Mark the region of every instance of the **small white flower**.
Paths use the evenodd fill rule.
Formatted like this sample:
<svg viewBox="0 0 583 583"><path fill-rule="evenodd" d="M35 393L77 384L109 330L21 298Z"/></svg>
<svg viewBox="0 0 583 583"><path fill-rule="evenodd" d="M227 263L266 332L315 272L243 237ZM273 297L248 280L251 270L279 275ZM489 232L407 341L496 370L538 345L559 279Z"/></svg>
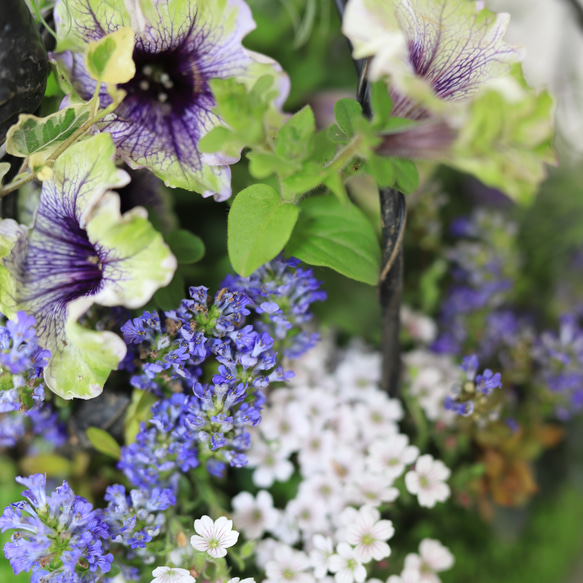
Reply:
<svg viewBox="0 0 583 583"><path fill-rule="evenodd" d="M238 527L248 539L256 539L261 537L265 531L275 528L279 519L279 511L273 507L273 499L270 493L264 490L260 490L255 498L248 492L241 492L232 499L233 514L233 518Z"/></svg>
<svg viewBox="0 0 583 583"><path fill-rule="evenodd" d="M332 538L318 534L315 534L312 539L313 548L310 552L310 558L316 579L321 579L325 577L328 571L328 564L329 558L334 554Z"/></svg>
<svg viewBox="0 0 583 583"><path fill-rule="evenodd" d="M418 583L441 583L439 578L436 573L442 571L450 569L454 563L454 558L450 551L437 540L429 539L424 539L420 545L420 556L416 554L410 554L406 556L403 574L407 573L412 580L415 576Z"/></svg>
<svg viewBox="0 0 583 583"><path fill-rule="evenodd" d="M435 321L421 313L413 310L407 306L402 306L400 314L401 316L401 324L411 338L422 343L427 344L433 341L437 335L437 327Z"/></svg>
<svg viewBox="0 0 583 583"><path fill-rule="evenodd" d="M370 471L382 474L392 479L399 477L404 471L406 466L413 463L417 459L419 452L417 447L409 445L409 440L407 436L403 434L399 434L391 437L387 440L376 440L369 446L369 455L367 459L367 465Z"/></svg>
<svg viewBox="0 0 583 583"><path fill-rule="evenodd" d="M335 436L331 431L319 428L315 428L302 441L299 452L298 459L302 476L307 476L312 475L321 471L322 463L322 458L328 458L336 445Z"/></svg>
<svg viewBox="0 0 583 583"><path fill-rule="evenodd" d="M326 509L327 513L332 514L340 512L345 505L345 499L343 495L343 490L336 474L330 471L314 475L307 478L302 481L299 486L298 497L306 497L319 500L320 504Z"/></svg>
<svg viewBox="0 0 583 583"><path fill-rule="evenodd" d="M233 523L224 516L219 517L215 522L206 515L194 521L194 527L197 534L191 537L191 544L196 550L208 553L211 557L215 558L224 557L227 553L226 549L232 546L238 541L239 532L232 530Z"/></svg>
<svg viewBox="0 0 583 583"><path fill-rule="evenodd" d="M431 455L427 454L418 458L415 469L409 472L405 476L405 483L409 492L418 496L419 505L426 507L432 507L438 502L443 502L450 496L450 487L444 482L449 478L451 471L439 460L435 460Z"/></svg>
<svg viewBox="0 0 583 583"><path fill-rule="evenodd" d="M151 583L195 583L195 578L191 576L188 570L180 568L173 568L166 566L158 567L151 573L154 577Z"/></svg>
<svg viewBox="0 0 583 583"><path fill-rule="evenodd" d="M414 571L403 571L400 576L394 575L390 576L386 583L421 583L417 573Z"/></svg>
<svg viewBox="0 0 583 583"><path fill-rule="evenodd" d="M299 402L292 401L283 406L273 407L268 414L264 415L262 421L260 428L261 433L268 439L273 440L279 440L282 449L288 454L297 451L300 447L301 442L303 438L310 430L310 425L303 406Z"/></svg>
<svg viewBox="0 0 583 583"><path fill-rule="evenodd" d="M358 421L360 432L367 443L375 438L387 438L399 432L396 422L402 419L403 415L403 410L399 401L395 399L391 399L384 393L377 391L369 397L365 403L359 403L355 405L354 414Z"/></svg>
<svg viewBox="0 0 583 583"><path fill-rule="evenodd" d="M239 577L233 577L235 578L231 578L227 583L256 583L254 579L255 578L246 578L241 580Z"/></svg>
<svg viewBox="0 0 583 583"><path fill-rule="evenodd" d="M355 549L345 542L337 544L336 553L330 557L328 562L329 570L335 574L335 579L336 583L362 583L366 577L366 569L356 557Z"/></svg>
<svg viewBox="0 0 583 583"><path fill-rule="evenodd" d="M346 485L346 499L350 502L360 506L361 505L379 506L384 502L392 502L396 500L399 495L399 490L392 486L393 479L381 474L374 474L370 472L365 472Z"/></svg>
<svg viewBox="0 0 583 583"><path fill-rule="evenodd" d="M451 411L446 410L443 406L443 400L450 392L452 386L461 380L461 372L451 355L435 354L426 349L418 349L405 354L404 359L407 366L407 373L410 393L416 397L427 418L432 421L440 420L449 425L458 417Z"/></svg>
<svg viewBox="0 0 583 583"><path fill-rule="evenodd" d="M378 386L380 382L381 361L381 357L380 353L366 353L363 348L359 346L355 346L350 348L345 354L343 359L335 371L334 375L337 380L341 398L345 401L349 399L367 400L369 395L378 391Z"/></svg>
<svg viewBox="0 0 583 583"><path fill-rule="evenodd" d="M370 506L364 506L359 509L357 514L350 513L353 518L352 523L345 528L344 535L346 542L351 545L355 546L354 553L355 558L360 562L365 564L369 562L373 559L378 561L389 556L391 552L390 547L385 541L391 538L395 532L391 521L387 520L380 520L380 513L374 508Z"/></svg>
<svg viewBox="0 0 583 583"><path fill-rule="evenodd" d="M326 523L326 507L317 498L309 497L297 497L288 503L285 509L285 513L293 518L300 529L304 533L312 534L321 531Z"/></svg>
<svg viewBox="0 0 583 583"><path fill-rule="evenodd" d="M287 583L313 583L315 580L312 574L307 572L311 565L308 557L305 553L296 550L286 545L282 545L275 548L273 555L273 559L267 562L265 569L267 579L263 583L281 583L284 581Z"/></svg>
<svg viewBox="0 0 583 583"><path fill-rule="evenodd" d="M286 482L294 472L294 466L288 459L288 452L281 449L278 441L268 443L261 438L258 434L252 441L251 449L247 452L248 464L250 468L256 468L253 474L253 481L256 486L262 488L267 488L273 485L274 481Z"/></svg>

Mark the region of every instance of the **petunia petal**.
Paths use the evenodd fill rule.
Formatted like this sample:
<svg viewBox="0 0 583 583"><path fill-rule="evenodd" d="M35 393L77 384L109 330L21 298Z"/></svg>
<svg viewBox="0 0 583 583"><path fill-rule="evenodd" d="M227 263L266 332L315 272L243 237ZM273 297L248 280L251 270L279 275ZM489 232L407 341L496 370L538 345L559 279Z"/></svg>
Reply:
<svg viewBox="0 0 583 583"><path fill-rule="evenodd" d="M133 26L136 37L134 55L137 71L135 78L120 86L127 94L120 106L100 124L101 129L110 132L121 156L132 169L148 167L169 186L195 190L206 196L214 195L217 200L224 200L231 195L229 164L236 162L240 156L203 155L198 149L199 139L222 122L211 110L216 105L208 83L211 79L234 78L251 86L261 74L269 74L275 77L279 93L274 105L274 111L287 95L286 79L275 62L244 49L240 41L255 27L249 7L241 0L126 0L115 8L104 9L101 0L68 0L66 4L61 0L57 6L58 52L52 58L70 77L77 92L86 99L94 93L95 83L87 74L82 55L83 41L87 42L124 26ZM111 99L104 87L100 94L101 106L109 105Z"/></svg>
<svg viewBox="0 0 583 583"><path fill-rule="evenodd" d="M91 398L100 392L109 373L125 355L125 344L116 334L86 330L76 322L93 303L109 306L118 305L138 307L149 300L155 290L170 282L177 264L162 238L147 221L144 210L136 208L121 216L119 209L119 196L107 189L125 185L129 179L126 173L116 168L113 159L115 149L109 134L100 134L75 144L59 157L54 167L53 179L44 182L34 225L31 229L11 229L18 235L9 254L1 260L12 278L11 301L19 308L36 317L38 341L53 353L44 374L49 388L64 398ZM5 311L7 302L2 301L0 309Z"/></svg>

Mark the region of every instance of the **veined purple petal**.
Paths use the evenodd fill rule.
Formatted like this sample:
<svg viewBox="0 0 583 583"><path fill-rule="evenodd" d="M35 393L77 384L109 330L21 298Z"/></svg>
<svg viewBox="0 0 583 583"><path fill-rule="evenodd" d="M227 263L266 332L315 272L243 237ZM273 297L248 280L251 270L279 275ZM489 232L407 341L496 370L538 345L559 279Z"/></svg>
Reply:
<svg viewBox="0 0 583 583"><path fill-rule="evenodd" d="M249 76L249 67L258 60L241 45L242 38L256 27L249 8L242 0L229 0L221 13L212 0L193 0L186 4L187 10L179 19L172 17L178 3L173 0L156 0L158 18L145 19L139 0L125 3L131 14L131 23L120 10L114 25L102 15L98 16L91 7L91 0L73 0L74 10L83 12L84 26L74 24L76 37L89 41L130 24L135 27L136 39L133 57L136 65L136 75L131 81L120 86L127 94L120 106L100 124L100 128L111 133L119 153L131 168L149 167L169 185L194 189L222 200L230 196L230 170L227 165L238 160L218 155L203 155L198 148L200 138L221 122L211 110L216 104L209 86L209 80L235 77L242 80ZM78 94L87 99L94 93L95 83L87 73L82 52L64 52L53 56L68 70ZM102 107L110 105L111 98L104 87L100 93ZM84 15L90 11L92 18Z"/></svg>

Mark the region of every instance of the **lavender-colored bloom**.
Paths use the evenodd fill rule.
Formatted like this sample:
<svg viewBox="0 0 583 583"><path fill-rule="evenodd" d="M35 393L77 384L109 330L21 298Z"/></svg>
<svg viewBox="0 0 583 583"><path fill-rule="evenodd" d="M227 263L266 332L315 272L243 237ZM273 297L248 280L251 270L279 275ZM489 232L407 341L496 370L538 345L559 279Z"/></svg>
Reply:
<svg viewBox="0 0 583 583"><path fill-rule="evenodd" d="M13 374L29 373L28 376L34 378L40 376L38 369L44 368L51 352L40 347L36 335L36 319L32 316L28 316L23 310L16 313L16 319L7 321L4 327L0 327L0 369L4 367Z"/></svg>
<svg viewBox="0 0 583 583"><path fill-rule="evenodd" d="M132 490L127 495L124 487L120 485L115 485L107 488L105 500L109 503L103 514L103 519L109 528L112 549L122 552L125 560L130 561L136 558L148 563L155 559L156 555L147 549L147 543L164 533L166 529L166 517L163 511L176 504L176 498L171 489L155 488L149 491L136 489ZM118 545L125 548L120 550Z"/></svg>
<svg viewBox="0 0 583 583"><path fill-rule="evenodd" d="M66 481L51 494L46 493L46 478L39 473L26 478L17 476L16 481L28 487L23 493L28 502L17 502L8 506L0 518L0 530L17 530L3 548L15 574L25 571L33 571L33 578L41 581L43 576L50 580L72 583L86 583L97 581L102 574L110 570L113 556L105 551L103 544L109 535L107 526L102 520L101 511L95 510L84 498L75 495Z"/></svg>
<svg viewBox="0 0 583 583"><path fill-rule="evenodd" d="M278 77L277 105L281 106L287 95L288 84L278 65L266 57L247 51L240 42L255 26L249 7L241 0L229 0L218 3L214 0L154 0L153 4L144 0L105 5L99 0L58 0L55 11L58 39L57 50L63 52L53 56L67 71L78 93L87 100L94 93L95 83L85 68L84 51L87 44L128 26L133 28L135 35L134 59L137 74L129 81L117 87L128 93L121 105L100 124L101 129L110 132L120 154L131 168L148 167L169 185L199 191L205 196L214 195L219 201L230 197L230 165L239 158L222 154L203 154L198 147L199 139L213 128L221 125L221 120L211 111L216 104L208 82L214 79L234 78L250 87L262 75ZM101 107L111 104L111 98L104 86L100 93Z"/></svg>
<svg viewBox="0 0 583 583"><path fill-rule="evenodd" d="M502 388L501 373L493 373L491 370L487 369L481 374L476 375L479 364L478 358L475 354L464 357L460 368L465 374L465 379L460 383L453 386L450 395L446 396L443 402L444 409L453 411L458 415L468 417L472 415L477 418L488 413L488 402L485 398L489 396L495 388Z"/></svg>
<svg viewBox="0 0 583 583"><path fill-rule="evenodd" d="M249 278L228 276L222 284L248 293L254 304L255 312L262 317L257 326L261 330L268 332L275 340L278 351L291 358L296 358L315 345L319 338L318 334L309 332L302 327L313 317L310 311L311 304L317 301L324 301L327 297L324 291L320 290L321 282L314 277L311 269L302 269L299 260L292 258L286 260L281 255L257 269Z"/></svg>
<svg viewBox="0 0 583 583"><path fill-rule="evenodd" d="M483 375L477 375L475 381L477 390L481 391L484 395L490 395L492 391L496 388L502 388L501 375L500 373L494 373L489 369L485 369Z"/></svg>
<svg viewBox="0 0 583 583"><path fill-rule="evenodd" d="M567 418L572 411L580 411L583 407L583 343L583 330L577 317L572 314L566 314L561 317L559 333L546 332L542 334L533 351L533 356L539 367L539 379L541 383L554 393L559 401L557 405L557 414L562 418Z"/></svg>
<svg viewBox="0 0 583 583"><path fill-rule="evenodd" d="M153 409L154 415L148 423L143 423L134 443L128 446L122 447L121 456L118 466L126 475L130 483L140 489L149 490L156 488L166 488L176 491L180 473L198 466L197 435L190 430L184 420L188 406L193 398L182 394L175 394L168 399L157 402Z"/></svg>
<svg viewBox="0 0 583 583"><path fill-rule="evenodd" d="M466 375L467 380L472 381L474 380L479 364L478 357L475 355L470 355L463 358L462 364L460 367Z"/></svg>

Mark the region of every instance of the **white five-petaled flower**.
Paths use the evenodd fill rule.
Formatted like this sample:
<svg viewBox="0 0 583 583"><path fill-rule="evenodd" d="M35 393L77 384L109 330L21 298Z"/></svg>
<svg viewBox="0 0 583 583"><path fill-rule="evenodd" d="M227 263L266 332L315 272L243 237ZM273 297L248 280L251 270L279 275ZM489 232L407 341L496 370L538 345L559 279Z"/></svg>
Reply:
<svg viewBox="0 0 583 583"><path fill-rule="evenodd" d="M351 519L349 524L344 531L344 536L347 543L354 546L354 556L360 562L365 564L369 562L373 559L378 561L389 556L391 552L390 547L385 541L391 538L395 532L391 521L387 520L380 520L380 512L371 506L363 506L356 513L349 507L343 512L343 516L346 512ZM343 522L347 522L346 518Z"/></svg>
<svg viewBox="0 0 583 583"><path fill-rule="evenodd" d="M377 473L383 474L388 477L394 479L400 476L404 471L406 466L413 463L417 458L419 451L417 447L409 445L409 440L407 436L403 434L398 434L386 440L376 440L369 446L369 455L367 459L367 465L370 471Z"/></svg>
<svg viewBox="0 0 583 583"><path fill-rule="evenodd" d="M418 458L415 469L409 472L405 476L405 480L406 486L409 492L418 496L419 505L426 507L432 507L438 502L443 502L450 496L450 487L444 482L449 478L451 471L439 460L435 460L431 455L427 454Z"/></svg>
<svg viewBox="0 0 583 583"><path fill-rule="evenodd" d="M191 544L196 550L208 553L212 558L219 558L225 556L227 553L226 549L232 546L238 541L239 532L232 530L233 523L224 516L219 517L215 522L206 515L194 521L194 527L197 534L191 537Z"/></svg>
<svg viewBox="0 0 583 583"><path fill-rule="evenodd" d="M442 583L436 573L442 571L450 569L454 563L454 558L451 552L437 540L429 539L424 539L421 543L419 548L420 556L414 553L407 555L402 576L404 581L417 581L420 583ZM406 575L409 579L404 579Z"/></svg>
<svg viewBox="0 0 583 583"><path fill-rule="evenodd" d="M287 583L314 583L314 576L309 572L310 566L310 561L307 555L286 545L278 545L273 552L272 559L268 561L265 566L265 570L267 579L264 583L280 583L284 581Z"/></svg>
<svg viewBox="0 0 583 583"><path fill-rule="evenodd" d="M273 507L273 499L270 493L264 490L260 490L255 498L248 492L241 492L232 499L233 512L233 516L238 526L247 538L252 539L260 538L266 530L270 530L276 527L279 519L279 511Z"/></svg>
<svg viewBox="0 0 583 583"><path fill-rule="evenodd" d="M356 555L356 551L346 542L337 544L336 553L329 558L328 563L329 570L335 574L335 579L336 583L362 583L366 577L366 569L358 559Z"/></svg>
<svg viewBox="0 0 583 583"><path fill-rule="evenodd" d="M166 566L158 567L151 573L154 577L151 583L195 583L195 579L188 570L180 568L173 568Z"/></svg>

